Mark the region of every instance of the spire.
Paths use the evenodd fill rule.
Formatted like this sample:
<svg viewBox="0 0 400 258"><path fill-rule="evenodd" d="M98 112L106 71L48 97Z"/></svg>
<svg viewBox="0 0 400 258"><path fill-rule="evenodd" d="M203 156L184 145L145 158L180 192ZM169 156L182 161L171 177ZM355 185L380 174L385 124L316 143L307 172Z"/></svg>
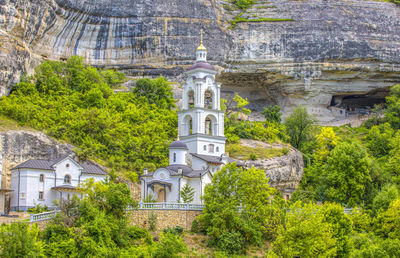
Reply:
<svg viewBox="0 0 400 258"><path fill-rule="evenodd" d="M201 40L200 45L197 49L198 52L198 50L202 50L206 51L206 49L203 44L203 34L204 32L202 28L200 31L200 38Z"/></svg>

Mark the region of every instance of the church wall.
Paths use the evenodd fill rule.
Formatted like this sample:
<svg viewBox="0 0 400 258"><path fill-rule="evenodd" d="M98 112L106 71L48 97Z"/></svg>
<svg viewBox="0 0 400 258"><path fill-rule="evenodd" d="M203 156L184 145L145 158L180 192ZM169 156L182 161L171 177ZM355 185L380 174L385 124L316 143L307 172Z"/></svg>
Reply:
<svg viewBox="0 0 400 258"><path fill-rule="evenodd" d="M194 178L196 179L192 179L188 180L188 185L194 189L194 198L192 203L195 204L201 204L201 183L199 178Z"/></svg>

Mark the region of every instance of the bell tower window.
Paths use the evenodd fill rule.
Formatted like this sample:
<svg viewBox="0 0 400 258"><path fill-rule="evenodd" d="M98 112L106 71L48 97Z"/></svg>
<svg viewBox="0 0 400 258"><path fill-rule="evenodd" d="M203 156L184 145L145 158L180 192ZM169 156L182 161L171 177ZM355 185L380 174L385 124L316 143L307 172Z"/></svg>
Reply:
<svg viewBox="0 0 400 258"><path fill-rule="evenodd" d="M188 93L188 108L193 108L194 106L194 91L192 90L191 89Z"/></svg>
<svg viewBox="0 0 400 258"><path fill-rule="evenodd" d="M205 106L204 107L208 109L212 109L213 107L213 95L212 91L208 90L206 90L204 96L204 102Z"/></svg>

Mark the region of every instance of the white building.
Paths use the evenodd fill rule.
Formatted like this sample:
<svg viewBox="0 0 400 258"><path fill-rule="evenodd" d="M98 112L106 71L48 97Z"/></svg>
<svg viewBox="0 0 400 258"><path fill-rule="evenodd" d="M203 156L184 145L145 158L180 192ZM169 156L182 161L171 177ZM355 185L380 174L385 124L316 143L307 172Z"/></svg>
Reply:
<svg viewBox="0 0 400 258"><path fill-rule="evenodd" d="M17 166L12 169L10 209L13 210L26 210L39 204L43 206L45 205L51 208L55 208L54 201L62 198L69 199L76 191L76 187L82 182L92 177L95 182L104 180L107 176L107 173L97 165L91 162L76 162L70 156L66 156L52 160L47 160L31 159Z"/></svg>
<svg viewBox="0 0 400 258"><path fill-rule="evenodd" d="M183 109L178 115L178 130L181 140L174 141L169 147L169 166L164 168L159 168L153 173L147 173L146 169L141 177L142 199L143 200L152 195L158 202L183 202L180 193L181 189L187 184L191 186L194 190L194 198L193 203L201 203L201 197L204 193L204 187L212 181L212 177L215 172L220 170L223 165L227 163L229 159L225 154L224 117L224 112L220 108L220 84L215 82L215 78L216 72L213 66L207 63L207 51L201 41L201 45L196 49L196 63L190 67L186 73L186 81L183 85Z"/></svg>

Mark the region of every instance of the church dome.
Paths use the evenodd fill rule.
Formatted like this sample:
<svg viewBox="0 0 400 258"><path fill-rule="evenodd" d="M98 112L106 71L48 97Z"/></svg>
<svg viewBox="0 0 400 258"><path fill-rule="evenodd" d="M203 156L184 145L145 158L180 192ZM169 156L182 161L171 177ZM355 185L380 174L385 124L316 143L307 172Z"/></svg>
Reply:
<svg viewBox="0 0 400 258"><path fill-rule="evenodd" d="M210 64L206 62L197 62L191 66L188 70L190 71L196 69L203 69L215 71L214 67Z"/></svg>
<svg viewBox="0 0 400 258"><path fill-rule="evenodd" d="M202 50L205 51L207 50L202 43L201 43L199 47L198 47L196 51Z"/></svg>
<svg viewBox="0 0 400 258"><path fill-rule="evenodd" d="M188 149L187 145L184 143L180 141L173 141L169 147L171 150L171 148L178 149Z"/></svg>

